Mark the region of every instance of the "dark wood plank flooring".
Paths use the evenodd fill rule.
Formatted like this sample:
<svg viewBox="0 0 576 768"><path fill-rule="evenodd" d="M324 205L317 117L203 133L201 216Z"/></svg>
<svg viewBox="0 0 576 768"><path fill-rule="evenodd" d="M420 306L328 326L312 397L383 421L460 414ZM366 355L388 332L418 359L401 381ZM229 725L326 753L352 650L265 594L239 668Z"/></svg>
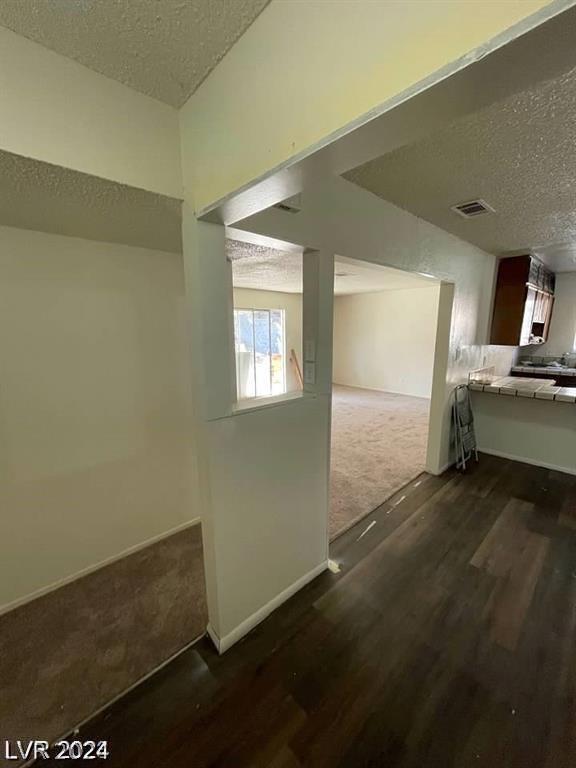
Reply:
<svg viewBox="0 0 576 768"><path fill-rule="evenodd" d="M480 464L464 475L451 471L439 478L423 475L333 544L332 556L341 566L340 574L324 573L221 658L206 638L83 728L77 738L109 740L109 768L198 768L208 766L279 768L385 766L389 768L469 767L574 768L576 760L576 477L482 455ZM377 524L360 536L373 519Z"/></svg>

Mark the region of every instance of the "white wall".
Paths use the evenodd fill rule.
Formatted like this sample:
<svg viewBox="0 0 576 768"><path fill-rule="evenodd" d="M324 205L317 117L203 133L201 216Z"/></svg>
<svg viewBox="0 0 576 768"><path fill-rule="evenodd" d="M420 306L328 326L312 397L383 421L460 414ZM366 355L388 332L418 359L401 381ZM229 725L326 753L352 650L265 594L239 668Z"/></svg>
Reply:
<svg viewBox="0 0 576 768"><path fill-rule="evenodd" d="M472 14L468 0L428 0L424 3L353 0L291 2L272 0L183 107L181 114L183 170L187 199L198 211L276 168L325 143L354 121L365 122L370 113L446 65L457 69L484 55L489 47L486 42L549 4L547 0L509 0L505 2L475 0ZM477 55L465 56L480 45Z"/></svg>
<svg viewBox="0 0 576 768"><path fill-rule="evenodd" d="M545 344L530 348L531 353L539 356L554 355L560 356L567 352L576 352L576 272L556 273L555 298L548 340Z"/></svg>
<svg viewBox="0 0 576 768"><path fill-rule="evenodd" d="M191 440L191 399L185 323L183 264L179 255L0 227L0 521L0 606L19 600L188 522L198 515L196 469Z"/></svg>
<svg viewBox="0 0 576 768"><path fill-rule="evenodd" d="M0 149L162 194L180 198L182 193L178 115L176 110L41 46L0 26Z"/></svg>
<svg viewBox="0 0 576 768"><path fill-rule="evenodd" d="M285 313L285 343L286 365L286 376L287 392L293 392L302 389L289 359L291 349L295 350L302 371L302 296L300 294L237 288L234 291L234 308L275 309L282 309Z"/></svg>
<svg viewBox="0 0 576 768"><path fill-rule="evenodd" d="M439 293L439 284L423 287L335 297L334 309L334 383L429 398L431 394Z"/></svg>
<svg viewBox="0 0 576 768"><path fill-rule="evenodd" d="M198 221L187 204L183 205L183 238L192 371L198 406L199 466L202 507L202 525L209 614L212 633L221 649L236 641L290 594L327 566L328 545L327 526L330 422L330 376L331 371L334 258L328 253L304 253L303 260L302 330L304 338L315 341L316 371L315 384L306 384L306 391L280 403L274 401L258 408L246 400L239 411L230 385L233 366L232 288L230 263L226 259L224 226Z"/></svg>
<svg viewBox="0 0 576 768"><path fill-rule="evenodd" d="M206 549L212 549L216 573L217 600L209 601L210 622L223 650L238 639L264 616L279 595L296 585L300 586L325 567L328 554L327 525L328 487L317 467L327 470L330 414L330 397L320 396L289 401L277 406L211 421L207 427L208 481L210 489L209 507L203 511L205 536L213 529L214 534Z"/></svg>
<svg viewBox="0 0 576 768"><path fill-rule="evenodd" d="M479 450L520 461L576 474L576 404L506 396L482 392L472 392L476 435Z"/></svg>

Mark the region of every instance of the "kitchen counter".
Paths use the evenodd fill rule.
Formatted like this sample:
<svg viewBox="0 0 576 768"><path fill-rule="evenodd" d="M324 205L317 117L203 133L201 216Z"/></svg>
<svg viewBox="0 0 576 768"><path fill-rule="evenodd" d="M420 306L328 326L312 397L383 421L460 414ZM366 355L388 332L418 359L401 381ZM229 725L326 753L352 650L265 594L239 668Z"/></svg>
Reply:
<svg viewBox="0 0 576 768"><path fill-rule="evenodd" d="M543 374L553 376L553 375L562 376L571 376L576 377L576 368L570 368L562 366L535 366L533 365L527 366L518 365L511 368L511 372L516 373L530 373Z"/></svg>
<svg viewBox="0 0 576 768"><path fill-rule="evenodd" d="M483 452L576 475L576 388L563 388L541 379L524 380L516 377L503 377L485 385L473 382L469 383L478 449Z"/></svg>
<svg viewBox="0 0 576 768"><path fill-rule="evenodd" d="M557 387L554 379L545 379L523 378L515 376L497 378L488 384L471 381L468 386L469 390L507 396L528 398L569 403L576 403L576 387Z"/></svg>

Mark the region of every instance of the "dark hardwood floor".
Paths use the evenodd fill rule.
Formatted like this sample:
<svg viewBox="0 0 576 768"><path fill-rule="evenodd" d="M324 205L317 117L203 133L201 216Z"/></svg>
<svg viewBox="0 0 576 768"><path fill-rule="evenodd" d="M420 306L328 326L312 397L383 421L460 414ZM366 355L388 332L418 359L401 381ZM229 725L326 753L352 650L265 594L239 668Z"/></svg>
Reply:
<svg viewBox="0 0 576 768"><path fill-rule="evenodd" d="M440 478L423 475L332 545L332 556L342 567L340 574L324 573L221 658L206 638L82 729L78 738L109 740L109 768L199 768L203 766L293 768L380 766L388 768L471 767L574 768L576 758L576 477L482 455L480 464L464 475L450 471ZM361 538L371 520L377 523Z"/></svg>

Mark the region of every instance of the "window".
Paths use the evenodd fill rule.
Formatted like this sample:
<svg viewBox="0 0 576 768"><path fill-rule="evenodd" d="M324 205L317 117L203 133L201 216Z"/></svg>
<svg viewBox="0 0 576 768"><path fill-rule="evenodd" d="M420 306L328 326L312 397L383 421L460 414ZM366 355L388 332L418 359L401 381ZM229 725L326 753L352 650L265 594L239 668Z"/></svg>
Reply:
<svg viewBox="0 0 576 768"><path fill-rule="evenodd" d="M272 396L286 393L285 348L284 311L273 309L234 309L234 321L237 393L238 399Z"/></svg>

